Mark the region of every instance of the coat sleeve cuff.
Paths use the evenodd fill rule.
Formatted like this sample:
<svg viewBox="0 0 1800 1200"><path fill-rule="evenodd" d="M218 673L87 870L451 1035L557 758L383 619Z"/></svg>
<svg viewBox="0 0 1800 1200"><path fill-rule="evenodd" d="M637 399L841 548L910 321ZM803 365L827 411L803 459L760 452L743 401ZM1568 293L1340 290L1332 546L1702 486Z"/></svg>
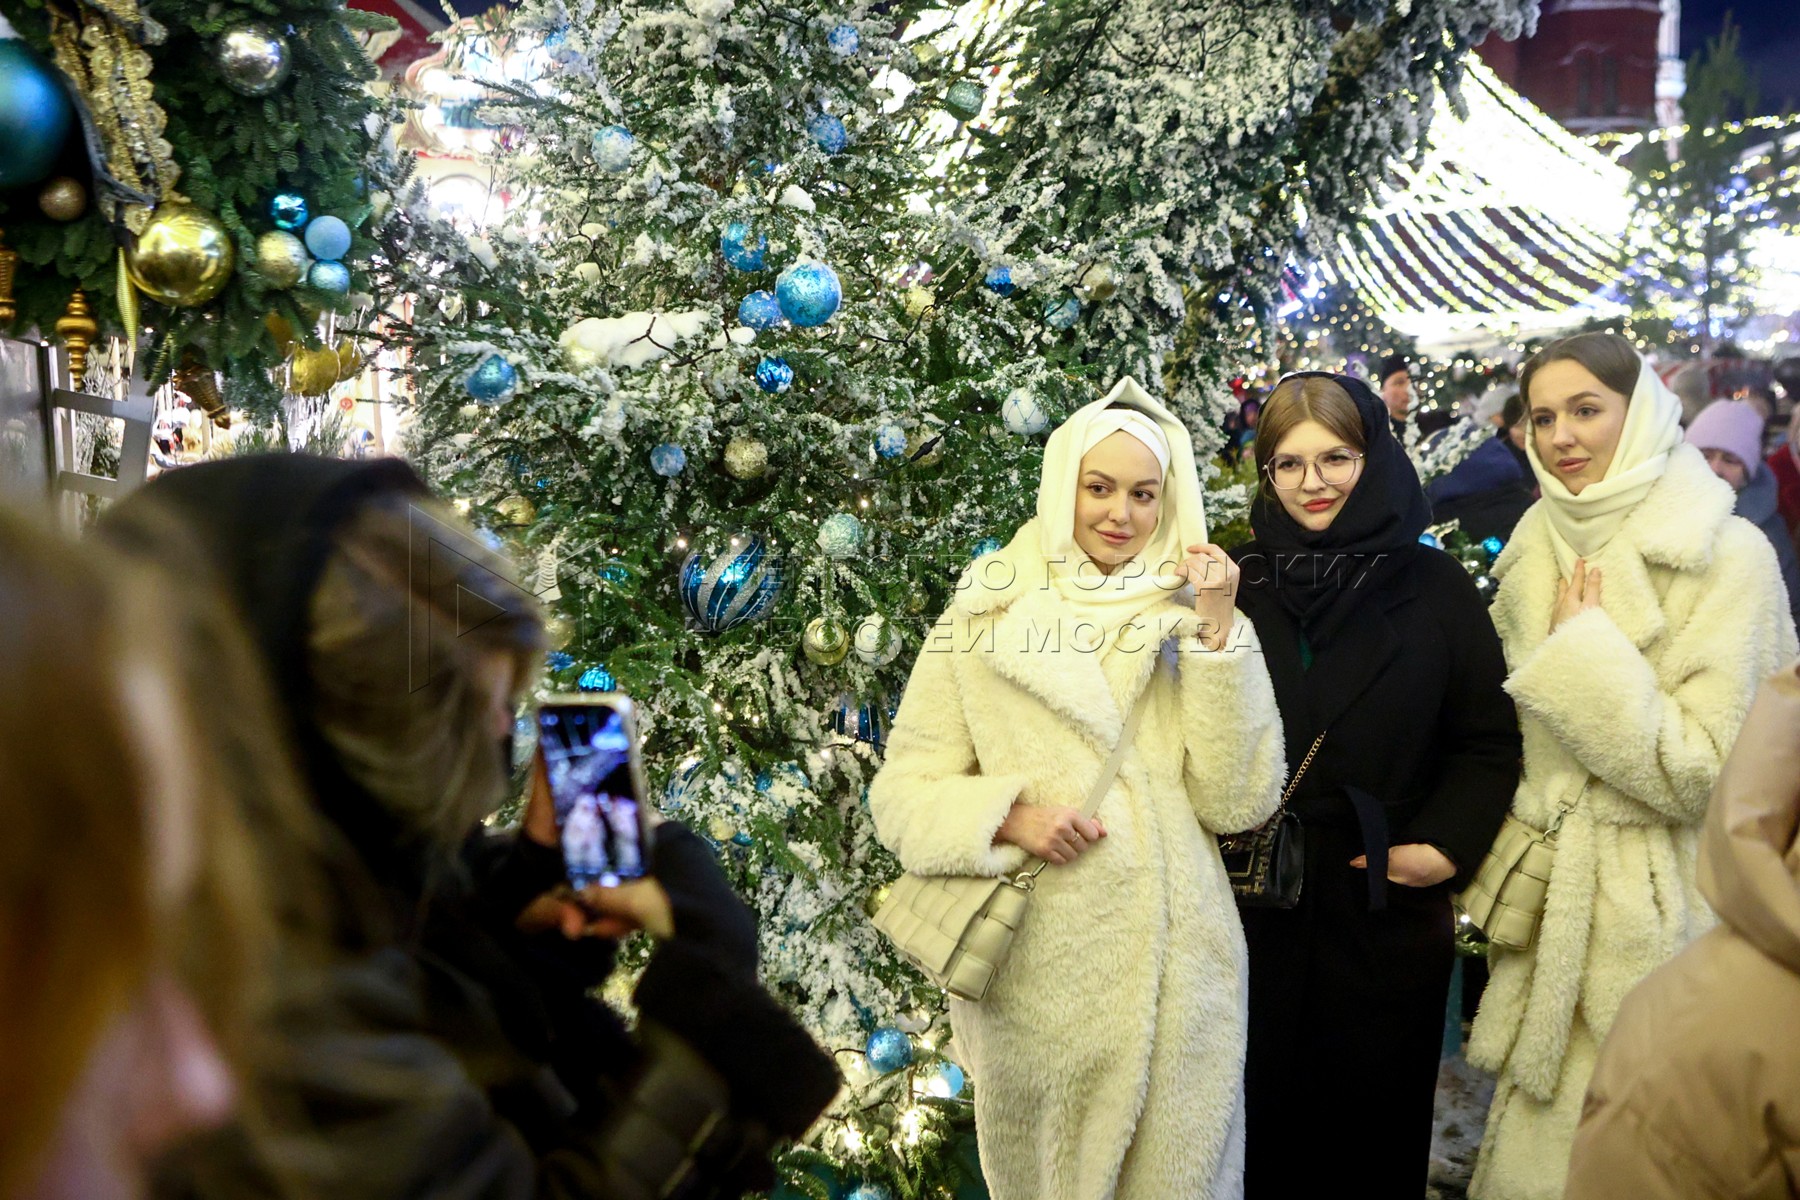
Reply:
<svg viewBox="0 0 1800 1200"><path fill-rule="evenodd" d="M1202 825L1218 834L1254 828L1268 819L1278 807L1285 768L1284 736L1271 682L1253 625L1238 613L1226 647L1209 651L1192 635L1199 627L1185 630L1179 653L1182 725L1186 748L1186 772L1190 801Z"/></svg>
<svg viewBox="0 0 1800 1200"><path fill-rule="evenodd" d="M995 877L1016 872L1029 857L1018 846L994 843L994 838L1027 783L1023 776L1007 775L909 779L878 775L871 787L870 802L880 834L907 870L927 875L967 875Z"/></svg>

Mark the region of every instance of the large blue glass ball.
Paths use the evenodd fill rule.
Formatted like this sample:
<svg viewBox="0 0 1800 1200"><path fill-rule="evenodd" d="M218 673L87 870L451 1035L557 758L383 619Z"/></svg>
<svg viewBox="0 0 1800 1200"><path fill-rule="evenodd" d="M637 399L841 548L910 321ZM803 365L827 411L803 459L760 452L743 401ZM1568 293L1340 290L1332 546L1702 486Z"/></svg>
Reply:
<svg viewBox="0 0 1800 1200"><path fill-rule="evenodd" d="M349 291L351 280L350 272L341 262L331 261L320 261L313 264L308 273L307 281L309 286L315 289L335 295L344 295Z"/></svg>
<svg viewBox="0 0 1800 1200"><path fill-rule="evenodd" d="M1490 536L1482 540L1481 547L1491 560L1497 557L1504 550L1504 540L1497 536Z"/></svg>
<svg viewBox="0 0 1800 1200"><path fill-rule="evenodd" d="M926 1082L925 1089L928 1094L946 1099L959 1097L963 1093L966 1083L965 1073L957 1064L946 1061L939 1065Z"/></svg>
<svg viewBox="0 0 1800 1200"><path fill-rule="evenodd" d="M1066 296L1059 299L1053 298L1045 304L1044 320L1052 329L1065 330L1072 327L1080 317L1081 309L1080 301L1075 296Z"/></svg>
<svg viewBox="0 0 1800 1200"><path fill-rule="evenodd" d="M720 238L721 253L728 265L739 271L750 272L763 269L766 246L766 238L754 233L747 222L737 221L729 224Z"/></svg>
<svg viewBox="0 0 1800 1200"><path fill-rule="evenodd" d="M837 155L847 148L849 141L849 136L842 120L833 115L821 113L813 117L808 125L808 131L817 146L827 155Z"/></svg>
<svg viewBox="0 0 1800 1200"><path fill-rule="evenodd" d="M984 283L989 290L1002 297L1010 296L1016 289L1009 265L995 265L986 272Z"/></svg>
<svg viewBox="0 0 1800 1200"><path fill-rule="evenodd" d="M886 1074L902 1069L913 1061L914 1049L910 1038L900 1029L890 1026L877 1028L870 1036L864 1049L869 1066L879 1073Z"/></svg>
<svg viewBox="0 0 1800 1200"><path fill-rule="evenodd" d="M605 666L596 664L585 669L577 681L578 689L585 692L611 692L616 690L616 679Z"/></svg>
<svg viewBox="0 0 1800 1200"><path fill-rule="evenodd" d="M846 1196L845 1200L893 1200L892 1192L884 1185L876 1183L864 1183L852 1191Z"/></svg>
<svg viewBox="0 0 1800 1200"><path fill-rule="evenodd" d="M734 536L724 548L704 553L697 549L690 553L680 572L679 591L692 628L711 633L723 632L745 623L762 620L773 611L785 578L782 566L762 536L753 534Z"/></svg>
<svg viewBox="0 0 1800 1200"><path fill-rule="evenodd" d="M309 209L306 199L301 194L293 192L282 192L272 197L269 206L270 219L278 229L288 231L298 230L307 225L309 218Z"/></svg>
<svg viewBox="0 0 1800 1200"><path fill-rule="evenodd" d="M61 82L47 62L22 40L9 38L0 42L0 144L6 147L0 158L0 188L13 188L42 181L53 168L74 121L74 108Z"/></svg>
<svg viewBox="0 0 1800 1200"><path fill-rule="evenodd" d="M656 473L665 477L674 477L683 471L687 462L687 456L684 448L672 443L663 443L653 448L650 455L652 467Z"/></svg>
<svg viewBox="0 0 1800 1200"><path fill-rule="evenodd" d="M785 393L791 387L794 377L794 373L790 365L781 357L765 357L759 362L755 370L755 378L758 385L763 391L773 394Z"/></svg>
<svg viewBox="0 0 1800 1200"><path fill-rule="evenodd" d="M835 26L828 35L828 46L833 53L840 57L848 57L857 53L860 47L860 34L854 26L846 23Z"/></svg>
<svg viewBox="0 0 1800 1200"><path fill-rule="evenodd" d="M342 219L332 215L322 215L309 222L305 230L305 241L308 249L316 259L327 261L341 260L350 250L352 241L350 229Z"/></svg>
<svg viewBox="0 0 1800 1200"><path fill-rule="evenodd" d="M778 299L772 291L759 290L748 293L740 303L737 316L740 324L759 331L777 328L784 320Z"/></svg>
<svg viewBox="0 0 1800 1200"><path fill-rule="evenodd" d="M830 266L816 260L802 259L789 266L777 279L776 293L782 312L792 324L803 328L823 325L835 315L842 303L842 292L838 276Z"/></svg>
<svg viewBox="0 0 1800 1200"><path fill-rule="evenodd" d="M907 452L907 436L905 430L895 423L889 422L881 425L877 428L874 438L874 448L880 457L890 459L901 457Z"/></svg>
<svg viewBox="0 0 1800 1200"><path fill-rule="evenodd" d="M594 162L601 170L611 173L622 173L630 169L635 138L624 126L615 124L602 128L593 135L592 144Z"/></svg>
<svg viewBox="0 0 1800 1200"><path fill-rule="evenodd" d="M489 354L469 373L464 382L465 391L475 400L482 403L497 403L511 395L517 385L518 373L513 364L499 354Z"/></svg>
<svg viewBox="0 0 1800 1200"><path fill-rule="evenodd" d="M1003 548L999 538L987 537L981 539L975 543L972 549L972 558L976 559L998 551Z"/></svg>

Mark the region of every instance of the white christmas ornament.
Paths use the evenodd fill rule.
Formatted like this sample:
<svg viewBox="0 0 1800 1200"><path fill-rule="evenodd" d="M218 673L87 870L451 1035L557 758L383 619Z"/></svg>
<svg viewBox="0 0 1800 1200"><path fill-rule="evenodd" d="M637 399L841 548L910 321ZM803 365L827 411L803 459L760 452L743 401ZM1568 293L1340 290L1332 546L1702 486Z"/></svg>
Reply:
<svg viewBox="0 0 1800 1200"><path fill-rule="evenodd" d="M669 313L634 312L615 318L585 318L569 328L557 339L564 359L571 370L582 371L605 365L622 368L638 368L665 357L680 343L700 335L715 315L705 309Z"/></svg>
<svg viewBox="0 0 1800 1200"><path fill-rule="evenodd" d="M860 622L854 634L853 647L859 659L870 666L883 666L893 661L901 651L903 644L900 631L881 614L871 614Z"/></svg>
<svg viewBox="0 0 1800 1200"><path fill-rule="evenodd" d="M1003 403L1001 412L1006 429L1015 435L1028 436L1042 432L1049 423L1048 416L1040 402L1028 389L1021 387L1013 390Z"/></svg>

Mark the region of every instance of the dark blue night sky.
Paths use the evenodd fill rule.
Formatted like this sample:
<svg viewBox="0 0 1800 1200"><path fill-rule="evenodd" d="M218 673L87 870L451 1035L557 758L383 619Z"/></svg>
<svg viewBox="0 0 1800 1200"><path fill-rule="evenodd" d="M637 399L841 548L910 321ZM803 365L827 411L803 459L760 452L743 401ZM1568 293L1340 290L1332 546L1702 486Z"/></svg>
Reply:
<svg viewBox="0 0 1800 1200"><path fill-rule="evenodd" d="M1800 110L1800 0L1682 0L1682 55L1689 58L1718 32L1728 12L1742 29L1741 52L1756 70L1760 78L1763 112L1791 112Z"/></svg>

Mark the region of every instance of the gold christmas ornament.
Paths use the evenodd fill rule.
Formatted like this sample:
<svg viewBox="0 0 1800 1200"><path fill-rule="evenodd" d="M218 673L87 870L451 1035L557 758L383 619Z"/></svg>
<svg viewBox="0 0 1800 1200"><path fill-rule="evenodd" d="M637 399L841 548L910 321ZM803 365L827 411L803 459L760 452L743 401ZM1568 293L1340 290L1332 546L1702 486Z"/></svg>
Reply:
<svg viewBox="0 0 1800 1200"><path fill-rule="evenodd" d="M303 396L315 397L325 395L338 381L339 361L336 351L327 347L311 349L298 349L289 360L291 390Z"/></svg>
<svg viewBox="0 0 1800 1200"><path fill-rule="evenodd" d="M496 506L496 511L511 524L521 526L529 525L535 521L537 513L534 505L527 498L520 496L510 496L501 500Z"/></svg>
<svg viewBox="0 0 1800 1200"><path fill-rule="evenodd" d="M197 358L190 356L184 358L181 368L173 376L174 386L200 406L207 416L221 428L229 428L230 422L229 409L222 395L216 374Z"/></svg>
<svg viewBox="0 0 1800 1200"><path fill-rule="evenodd" d="M844 625L832 618L823 616L812 619L804 630L802 644L803 653L809 661L822 666L837 666L847 657L850 646L850 636Z"/></svg>
<svg viewBox="0 0 1800 1200"><path fill-rule="evenodd" d="M766 445L759 440L745 437L735 437L727 444L724 455L727 472L735 478L742 480L758 478L765 473L768 463L768 453Z"/></svg>
<svg viewBox="0 0 1800 1200"><path fill-rule="evenodd" d="M18 258L17 252L0 243L0 328L9 328L16 319L17 311L12 289ZM5 232L0 229L0 236Z"/></svg>
<svg viewBox="0 0 1800 1200"><path fill-rule="evenodd" d="M364 368L366 364L365 360L358 350L353 340L344 339L339 342L335 352L339 362L339 381L348 381L354 379Z"/></svg>
<svg viewBox="0 0 1800 1200"><path fill-rule="evenodd" d="M86 189L75 179L65 176L50 179L39 192L39 206L46 216L55 221L68 222L76 220L85 212L88 199Z"/></svg>
<svg viewBox="0 0 1800 1200"><path fill-rule="evenodd" d="M283 355L291 355L299 344L299 336L292 323L279 313L271 312L265 316L264 323L274 340L277 347Z"/></svg>
<svg viewBox="0 0 1800 1200"><path fill-rule="evenodd" d="M310 259L303 242L291 232L276 230L262 234L256 242L257 273L272 286L285 289L295 286L305 275Z"/></svg>
<svg viewBox="0 0 1800 1200"><path fill-rule="evenodd" d="M908 316L916 319L924 315L936 302L935 292L928 288L917 284L910 286L905 294L905 310Z"/></svg>
<svg viewBox="0 0 1800 1200"><path fill-rule="evenodd" d="M907 445L907 460L914 466L930 466L940 462L942 455L943 431L938 427L927 426L916 429L909 434Z"/></svg>
<svg viewBox="0 0 1800 1200"><path fill-rule="evenodd" d="M1076 290L1083 300L1096 302L1107 300L1116 293L1118 285L1116 274L1111 266L1100 261L1089 265L1077 279Z"/></svg>
<svg viewBox="0 0 1800 1200"><path fill-rule="evenodd" d="M892 884L888 883L873 889L865 899L864 906L866 914L872 918L886 901L892 890Z"/></svg>
<svg viewBox="0 0 1800 1200"><path fill-rule="evenodd" d="M235 254L227 231L216 217L190 205L168 204L159 206L129 255L127 265L132 282L150 297L178 308L201 305L215 297L231 278Z"/></svg>
<svg viewBox="0 0 1800 1200"><path fill-rule="evenodd" d="M78 288L72 295L63 316L58 319L54 327L55 335L65 343L68 354L70 386L76 390L81 390L86 372L88 351L99 332L98 325L91 313L83 292Z"/></svg>

